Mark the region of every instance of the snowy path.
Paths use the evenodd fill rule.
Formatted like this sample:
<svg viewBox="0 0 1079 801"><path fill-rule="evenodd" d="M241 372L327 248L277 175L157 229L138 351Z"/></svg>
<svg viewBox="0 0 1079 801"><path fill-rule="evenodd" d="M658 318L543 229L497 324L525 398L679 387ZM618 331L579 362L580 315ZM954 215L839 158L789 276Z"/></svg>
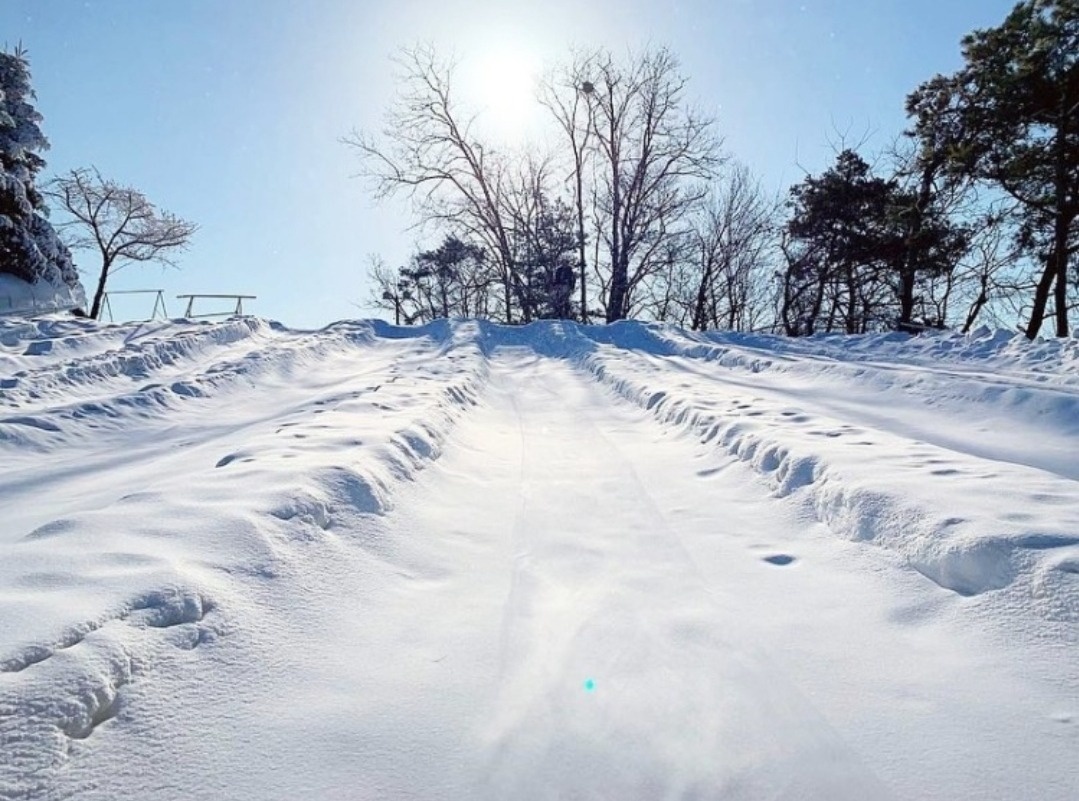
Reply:
<svg viewBox="0 0 1079 801"><path fill-rule="evenodd" d="M749 798L798 797L860 798L887 795L853 753L788 682L753 653L749 643L730 641L722 623L725 600L689 551L685 539L702 521L728 528L745 524L746 510L695 520L694 507L725 503L708 485L672 498L672 490L688 476L686 443L663 442L657 429L634 414L612 412L609 399L565 366L547 363L527 352L497 360L489 419L474 419L472 457L457 469L452 495L463 500L462 515L485 518L485 498L494 494L512 499L512 517L501 511L488 527L508 533L512 560L508 590L489 634L497 636L500 653L492 686L493 714L479 725L488 759L481 772L485 797ZM503 431L506 452L515 453L519 471L483 469L482 449L491 431ZM752 561L760 572L776 569L756 556ZM684 465L679 479L666 472L674 464ZM596 477L584 484L579 475Z"/></svg>
<svg viewBox="0 0 1079 801"><path fill-rule="evenodd" d="M495 636L494 601L499 601L497 673L478 687L479 729L488 760L480 772L486 797L749 798L887 798L889 785L898 797L959 798L1039 786L1048 798L1056 781L1040 765L1067 764L1077 741L1059 738L1052 684L1018 676L957 620L925 621L946 602L938 588L916 578L877 551L836 541L780 505L735 460L714 461L690 439L672 437L638 413L612 407L608 396L568 368L526 352L496 360L490 409L465 423L439 467L415 490L427 500L414 529L424 543L446 538L445 528L487 532L489 566L446 595L447 606L468 598L476 582L499 574L507 535L513 564L506 599L494 591L487 614L477 609L467 648L455 635L437 648L450 671L453 652L481 653ZM997 731L1007 719L1022 736L988 739L971 748L971 732ZM1075 786L1068 780L1058 785L1066 798ZM492 464L492 452L508 457Z"/></svg>
<svg viewBox="0 0 1079 801"><path fill-rule="evenodd" d="M252 799L659 799L1074 799L1079 792L1078 546L1079 502L1066 458L1053 470L1011 438L975 454L961 425L950 429L960 447L911 438L910 426L945 426L917 410L941 376L908 358L879 369L902 375L902 389L839 359L814 380L814 354L772 354L782 367L744 366L763 357L732 345L720 360L655 344L672 332L628 331L637 342L606 344L555 327L524 332L462 324L419 332L346 326L298 335L263 327L240 339L202 328L182 359L162 361L112 349L119 337L71 336L94 365L128 365L30 380L34 356L8 355L17 370L0 427L8 468L0 477L0 799ZM1035 404L1074 387L1050 370L1046 393L1018 374L1011 386ZM26 348L64 367L61 345ZM944 399L937 413L959 420L958 404ZM1074 443L1075 431L1057 424L1061 441Z"/></svg>

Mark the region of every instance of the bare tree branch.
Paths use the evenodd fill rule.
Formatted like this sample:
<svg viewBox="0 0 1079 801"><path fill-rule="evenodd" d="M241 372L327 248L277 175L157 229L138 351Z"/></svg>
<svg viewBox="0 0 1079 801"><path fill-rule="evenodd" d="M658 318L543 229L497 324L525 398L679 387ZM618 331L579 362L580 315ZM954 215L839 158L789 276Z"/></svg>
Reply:
<svg viewBox="0 0 1079 801"><path fill-rule="evenodd" d="M59 229L68 231L67 244L74 249L96 250L101 260L100 274L90 313L91 318L99 318L108 275L129 264L136 262L155 262L175 267L174 254L184 250L198 226L156 207L139 191L102 177L96 168L74 170L52 181L44 193L58 202L69 218L58 225Z"/></svg>

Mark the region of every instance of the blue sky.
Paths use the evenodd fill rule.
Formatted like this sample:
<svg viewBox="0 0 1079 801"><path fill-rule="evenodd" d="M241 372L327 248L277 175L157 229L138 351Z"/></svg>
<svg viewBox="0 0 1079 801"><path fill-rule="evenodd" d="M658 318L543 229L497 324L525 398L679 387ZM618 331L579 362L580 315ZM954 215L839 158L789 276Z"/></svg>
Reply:
<svg viewBox="0 0 1079 801"><path fill-rule="evenodd" d="M728 153L752 167L770 189L781 190L828 163L839 134L882 147L903 128L903 97L921 81L960 65L959 40L970 29L999 24L1014 4L1011 0L708 0L656 3L639 0L385 0L0 0L0 40L28 49L46 135L51 139L47 175L93 164L108 176L141 188L156 203L202 226L178 271L135 265L116 274L111 289L165 288L173 315L183 311L171 296L184 292L242 292L259 296L249 311L296 326L315 327L346 317L367 316L366 255L380 252L391 265L405 262L416 244L404 206L372 204L351 152L337 141L353 128L377 129L393 92L391 54L400 46L426 40L462 59L464 68L482 71L509 53L536 65L556 61L573 45L613 47L667 45L680 57L696 100L715 113ZM150 301L119 312L148 315Z"/></svg>

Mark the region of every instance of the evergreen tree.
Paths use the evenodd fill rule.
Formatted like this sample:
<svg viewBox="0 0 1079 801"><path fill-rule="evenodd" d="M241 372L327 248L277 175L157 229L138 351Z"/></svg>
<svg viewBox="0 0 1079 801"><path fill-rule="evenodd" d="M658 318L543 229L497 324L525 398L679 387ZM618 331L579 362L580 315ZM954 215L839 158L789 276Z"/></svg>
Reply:
<svg viewBox="0 0 1079 801"><path fill-rule="evenodd" d="M40 154L49 147L40 127L42 118L33 105L34 99L26 53L18 48L14 53L0 52L0 273L10 274L29 283L47 282L58 287L65 285L81 300L83 293L70 253L46 218L47 211L43 196L35 186L35 178L46 163Z"/></svg>
<svg viewBox="0 0 1079 801"><path fill-rule="evenodd" d="M576 283L576 253L578 246L578 236L575 228L574 209L559 199L552 200L541 190L537 190L531 199L531 211L526 216L515 212L513 234L521 283L518 293L525 320L540 319L570 319L576 317L570 295Z"/></svg>
<svg viewBox="0 0 1079 801"><path fill-rule="evenodd" d="M872 175L869 165L856 153L846 149L838 155L835 165L819 176L810 176L792 189L788 205L793 213L786 226L788 269L784 277L784 294L781 313L789 334L795 335L837 330L858 334L884 322L886 314L881 308L888 290L881 269L896 258L902 242L889 217L897 185Z"/></svg>
<svg viewBox="0 0 1079 801"><path fill-rule="evenodd" d="M946 321L923 311L920 320L914 320L921 287L950 273L968 246L968 232L950 218L942 206L931 168L916 161L910 175L888 179L874 176L868 164L856 153L847 149L838 155L835 165L820 176L810 176L791 190L791 217L786 226L785 250L789 267L783 278L782 319L790 335L839 330L858 334L874 328L940 326Z"/></svg>
<svg viewBox="0 0 1079 801"><path fill-rule="evenodd" d="M971 230L957 220L948 204L954 196L948 188L939 186L940 171L935 166L916 159L901 177L905 183L896 187L890 200L886 228L899 236L899 246L891 255L887 274L898 304L897 328L918 331L921 326L943 327L946 323L940 310L931 310L926 302L935 281L948 280L970 247Z"/></svg>
<svg viewBox="0 0 1079 801"><path fill-rule="evenodd" d="M482 247L451 234L446 236L437 248L417 253L408 266L391 272L377 257L372 265L370 277L376 285L375 306L393 312L397 324L421 324L440 318L490 317L490 309L497 302L494 294L500 279L497 270Z"/></svg>
<svg viewBox="0 0 1079 801"><path fill-rule="evenodd" d="M1039 332L1052 292L1057 336L1067 336L1068 259L1079 247L1079 56L1079 0L1025 0L1016 6L1000 27L971 32L963 41L964 68L952 76L939 76L921 86L908 100L908 111L916 120L915 129L927 153L943 156L954 172L999 188L1016 202L1021 219L1019 242L1029 254L1044 262L1025 333L1032 338Z"/></svg>

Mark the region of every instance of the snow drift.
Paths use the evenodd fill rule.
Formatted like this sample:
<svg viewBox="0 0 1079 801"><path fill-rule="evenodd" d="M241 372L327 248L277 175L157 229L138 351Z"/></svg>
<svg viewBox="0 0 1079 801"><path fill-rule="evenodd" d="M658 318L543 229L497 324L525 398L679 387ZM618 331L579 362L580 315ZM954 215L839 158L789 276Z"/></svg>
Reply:
<svg viewBox="0 0 1079 801"><path fill-rule="evenodd" d="M307 332L256 319L109 325L61 318L0 321L0 798L737 798L1073 798L1079 791L1074 755L1079 744L1079 442L1079 347L1074 340L1030 343L1006 334L788 338L687 332L659 325L538 323L523 328L445 321L416 329L350 321Z"/></svg>

